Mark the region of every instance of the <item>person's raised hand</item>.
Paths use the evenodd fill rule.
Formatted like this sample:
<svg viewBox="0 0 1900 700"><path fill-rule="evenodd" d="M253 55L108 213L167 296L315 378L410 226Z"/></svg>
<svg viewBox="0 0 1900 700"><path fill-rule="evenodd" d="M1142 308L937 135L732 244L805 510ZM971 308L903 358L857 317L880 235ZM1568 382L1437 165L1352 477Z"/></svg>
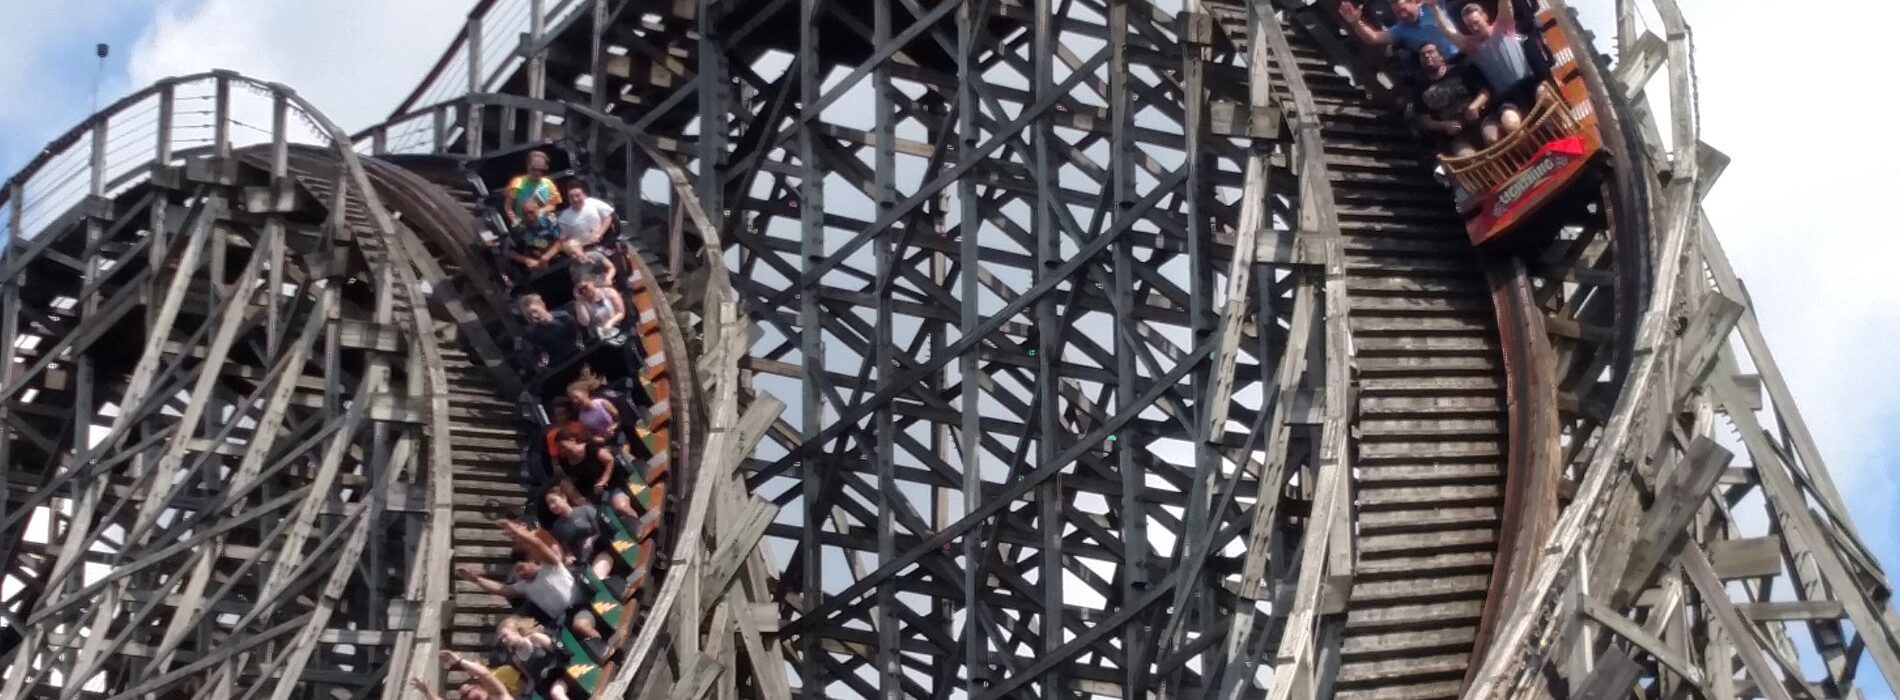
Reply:
<svg viewBox="0 0 1900 700"><path fill-rule="evenodd" d="M480 577L475 568L469 565L460 565L455 568L455 573L467 580L473 580Z"/></svg>
<svg viewBox="0 0 1900 700"><path fill-rule="evenodd" d="M430 693L430 688L426 681L418 675L412 674L409 679L411 685L420 691L426 694Z"/></svg>
<svg viewBox="0 0 1900 700"><path fill-rule="evenodd" d="M1352 23L1356 23L1362 20L1362 11L1358 4L1350 0L1343 0L1337 5L1337 10L1342 19Z"/></svg>

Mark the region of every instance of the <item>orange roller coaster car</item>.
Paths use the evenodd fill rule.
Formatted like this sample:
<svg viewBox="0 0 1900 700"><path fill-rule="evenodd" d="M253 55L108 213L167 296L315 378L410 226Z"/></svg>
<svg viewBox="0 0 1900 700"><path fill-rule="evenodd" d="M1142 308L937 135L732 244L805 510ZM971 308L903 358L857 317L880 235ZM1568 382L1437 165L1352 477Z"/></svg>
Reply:
<svg viewBox="0 0 1900 700"><path fill-rule="evenodd" d="M1544 5L1537 13L1537 27L1550 57L1550 79L1538 87L1534 106L1525 116L1522 128L1479 152L1465 156L1440 158L1457 190L1459 211L1464 215L1467 231L1474 246L1498 237L1533 214L1560 193L1588 167L1602 157L1603 145L1589 91L1576 61L1590 59L1587 46L1579 54L1557 20L1554 10Z"/></svg>

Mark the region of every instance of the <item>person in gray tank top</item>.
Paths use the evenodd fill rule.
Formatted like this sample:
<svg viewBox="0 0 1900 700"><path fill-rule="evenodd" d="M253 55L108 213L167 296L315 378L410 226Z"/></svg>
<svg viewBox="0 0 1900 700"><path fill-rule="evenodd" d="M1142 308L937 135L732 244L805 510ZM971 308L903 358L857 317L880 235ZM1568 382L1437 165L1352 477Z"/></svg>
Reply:
<svg viewBox="0 0 1900 700"><path fill-rule="evenodd" d="M1525 38L1517 30L1513 0L1498 0L1498 11L1495 20L1479 2L1469 2L1459 10L1465 32L1458 31L1441 4L1436 9L1436 15L1442 27L1471 59L1484 76L1497 105L1497 122L1504 135L1515 132L1522 126L1523 116L1534 103L1537 78L1533 74L1525 47Z"/></svg>

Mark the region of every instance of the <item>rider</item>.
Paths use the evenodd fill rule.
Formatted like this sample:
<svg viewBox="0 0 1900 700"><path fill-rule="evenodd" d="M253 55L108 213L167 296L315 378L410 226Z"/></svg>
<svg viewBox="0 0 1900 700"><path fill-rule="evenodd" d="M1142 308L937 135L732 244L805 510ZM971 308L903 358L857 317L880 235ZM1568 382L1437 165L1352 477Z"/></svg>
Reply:
<svg viewBox="0 0 1900 700"><path fill-rule="evenodd" d="M1424 86L1410 110L1414 123L1431 137L1443 154L1454 156L1464 156L1475 152L1474 138L1481 134L1487 144L1498 139L1497 124L1483 120L1484 110L1492 97L1481 81L1467 66L1450 66L1436 45L1426 44L1418 52Z"/></svg>
<svg viewBox="0 0 1900 700"><path fill-rule="evenodd" d="M1395 21L1382 27L1376 27L1366 20L1359 2L1352 0L1342 0L1336 8L1349 31L1361 42L1375 46L1386 46L1396 43L1406 50L1415 52L1425 45L1436 45L1446 61L1455 61L1460 55L1460 47L1437 22L1423 14L1421 3L1438 7L1440 0L1392 0L1391 5Z"/></svg>
<svg viewBox="0 0 1900 700"><path fill-rule="evenodd" d="M1434 13L1438 23L1465 51L1485 77L1498 108L1497 121L1505 135L1521 129L1523 116L1535 102L1535 91L1538 81L1532 70L1525 46L1525 38L1517 30L1513 0L1499 0L1495 19L1476 1L1465 4L1459 12L1466 31L1459 32L1442 6Z"/></svg>
<svg viewBox="0 0 1900 700"><path fill-rule="evenodd" d="M504 188L503 195L506 201L502 211L517 247L510 256L530 269L540 269L561 250L557 245L558 229L554 214L562 202L561 194L549 176L549 161L546 152L535 150L527 154L525 172L512 178Z"/></svg>

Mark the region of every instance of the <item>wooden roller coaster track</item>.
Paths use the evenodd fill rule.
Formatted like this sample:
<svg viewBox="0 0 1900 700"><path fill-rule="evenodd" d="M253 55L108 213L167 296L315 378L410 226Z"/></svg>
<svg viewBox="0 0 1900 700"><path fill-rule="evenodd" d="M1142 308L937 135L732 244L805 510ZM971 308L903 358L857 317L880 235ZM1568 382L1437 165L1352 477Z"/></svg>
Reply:
<svg viewBox="0 0 1900 700"><path fill-rule="evenodd" d="M387 121L349 137L287 88L223 72L168 80L115 103L53 144L0 194L0 464L6 588L0 592L0 697L399 697L442 649L482 652L508 604L448 576L454 565L505 566L509 541L486 523L527 501L522 458L541 441L533 407L546 377L509 362L522 323L482 241L490 189L534 148L618 206L638 275L633 306L646 433L670 472L646 587L617 603L630 613L589 686L594 697L1177 697L1181 698L1860 697L1866 660L1900 688L1900 638L1885 574L1861 540L1700 204L1726 159L1699 139L1691 32L1673 0L1652 0L1666 36L1640 31L1635 0L1621 2L1611 57L1575 56L1611 157L1500 244L1473 250L1431 153L1398 114L1392 79L1338 28L1329 2L1198 0L483 0L447 53ZM1546 0L1576 47L1593 43L1559 0ZM1649 104L1671 101L1667 140Z"/></svg>

